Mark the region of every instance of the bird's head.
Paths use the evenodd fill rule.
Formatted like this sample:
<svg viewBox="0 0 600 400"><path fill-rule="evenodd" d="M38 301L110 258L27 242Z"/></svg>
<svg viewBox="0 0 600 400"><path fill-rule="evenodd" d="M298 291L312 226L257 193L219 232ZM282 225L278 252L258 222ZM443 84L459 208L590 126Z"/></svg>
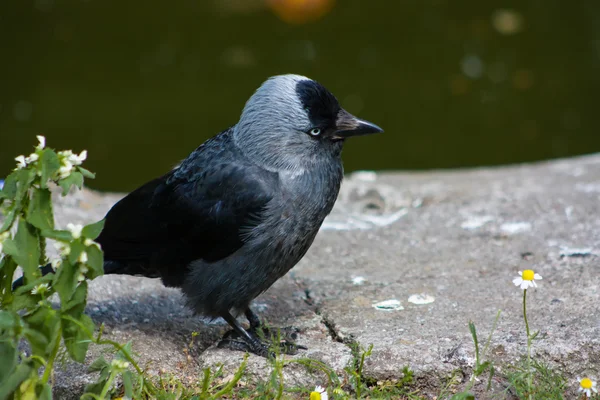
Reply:
<svg viewBox="0 0 600 400"><path fill-rule="evenodd" d="M234 129L234 139L237 145L249 156L264 164L271 169L303 169L320 162L328 162L331 157L339 157L344 140L353 136L382 132L381 128L374 124L356 117L341 108L335 96L319 83L303 76L295 75L280 75L272 77L265 82L261 86L246 103L239 122Z"/></svg>

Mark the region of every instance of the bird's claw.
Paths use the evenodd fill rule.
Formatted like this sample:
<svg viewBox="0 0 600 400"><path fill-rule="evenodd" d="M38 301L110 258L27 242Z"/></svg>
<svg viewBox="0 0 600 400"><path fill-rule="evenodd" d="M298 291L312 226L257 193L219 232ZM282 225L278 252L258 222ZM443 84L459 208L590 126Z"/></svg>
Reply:
<svg viewBox="0 0 600 400"><path fill-rule="evenodd" d="M232 350L248 352L268 358L275 358L277 354L295 355L300 350L307 350L307 347L295 343L294 341L297 337L299 330L293 327L289 327L278 329L271 329L262 327L248 331L252 337L256 338L255 343L250 343L234 331L228 331L216 347L220 348L224 348ZM274 346L278 348L274 352ZM278 342L276 338L280 338Z"/></svg>

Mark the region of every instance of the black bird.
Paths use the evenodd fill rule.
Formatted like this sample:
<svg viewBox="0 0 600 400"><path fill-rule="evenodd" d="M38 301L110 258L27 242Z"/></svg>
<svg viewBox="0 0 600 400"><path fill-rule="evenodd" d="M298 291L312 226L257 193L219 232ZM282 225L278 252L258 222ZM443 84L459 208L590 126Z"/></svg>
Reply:
<svg viewBox="0 0 600 400"><path fill-rule="evenodd" d="M186 296L188 305L200 315L225 318L242 340L241 349L265 356L269 354L268 347L256 334L261 322L249 307L250 302L290 270L305 254L311 245L325 217L330 213L338 194L343 175L341 152L345 139L352 136L383 132L378 126L353 116L341 108L335 97L324 87L315 81L298 75L282 75L269 78L249 99L237 124L205 142L169 173L145 184L115 204L106 216L104 229L97 240L105 253L105 274L123 274L159 277L166 286L181 288ZM250 330L245 330L234 316L243 311L250 322Z"/></svg>

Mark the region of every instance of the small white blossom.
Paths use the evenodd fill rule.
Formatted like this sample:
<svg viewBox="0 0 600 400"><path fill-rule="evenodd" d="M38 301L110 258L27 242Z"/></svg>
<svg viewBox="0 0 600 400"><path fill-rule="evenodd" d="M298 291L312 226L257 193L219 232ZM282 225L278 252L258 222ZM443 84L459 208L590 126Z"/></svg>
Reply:
<svg viewBox="0 0 600 400"><path fill-rule="evenodd" d="M328 400L328 395L326 389L320 386L316 386L314 390L310 394L310 400Z"/></svg>
<svg viewBox="0 0 600 400"><path fill-rule="evenodd" d="M27 165L27 163L25 157L22 155L19 156L14 159L17 161L17 169L22 169L26 167Z"/></svg>
<svg viewBox="0 0 600 400"><path fill-rule="evenodd" d="M42 294L46 292L49 286L49 284L47 283L41 283L43 284L36 285L31 291L31 292L33 295Z"/></svg>
<svg viewBox="0 0 600 400"><path fill-rule="evenodd" d="M68 160L74 165L81 165L87 158L87 150L83 150L78 156L73 154L69 156Z"/></svg>
<svg viewBox="0 0 600 400"><path fill-rule="evenodd" d="M577 379L579 383L579 387L578 392L582 392L585 393L586 397L590 398L592 396L592 392L594 393L598 393L597 388L597 383L590 378L589 377L585 377L583 378L577 377Z"/></svg>
<svg viewBox="0 0 600 400"><path fill-rule="evenodd" d="M25 159L26 163L29 164L30 164L37 161L39 159L39 155L36 153L31 153L30 156Z"/></svg>
<svg viewBox="0 0 600 400"><path fill-rule="evenodd" d="M92 240L93 239L86 238L84 241L84 245L88 247L93 246L97 247L98 249L102 249L101 248L100 244Z"/></svg>
<svg viewBox="0 0 600 400"><path fill-rule="evenodd" d="M57 270L60 266L62 262L63 261L59 258L55 259L54 258L51 262L52 268L55 270Z"/></svg>
<svg viewBox="0 0 600 400"><path fill-rule="evenodd" d="M70 248L70 244L58 241L54 244L55 247L59 252L62 256L68 256L70 253L71 249Z"/></svg>
<svg viewBox="0 0 600 400"><path fill-rule="evenodd" d="M74 239L79 239L81 236L81 234L83 227L81 224L76 224L68 223L67 225L67 229L70 231L73 238Z"/></svg>
<svg viewBox="0 0 600 400"><path fill-rule="evenodd" d="M88 256L86 252L84 251L83 251L78 258L78 261L83 264L87 263L88 259Z"/></svg>
<svg viewBox="0 0 600 400"><path fill-rule="evenodd" d="M113 359L111 362L111 366L117 369L124 370L128 368L130 364L128 362L118 359Z"/></svg>
<svg viewBox="0 0 600 400"><path fill-rule="evenodd" d="M72 163L68 161L64 161L60 168L59 167L58 174L60 179L64 179L68 177L73 169L73 167Z"/></svg>
<svg viewBox="0 0 600 400"><path fill-rule="evenodd" d="M38 135L35 137L38 139L39 143L36 149L41 150L45 148L46 143L46 139L44 136Z"/></svg>
<svg viewBox="0 0 600 400"><path fill-rule="evenodd" d="M62 163L68 163L77 166L77 165L81 165L83 161L87 160L87 152L88 151L84 150L78 155L74 154L71 150L65 150L67 151L62 151L58 153L59 157L62 159Z"/></svg>
<svg viewBox="0 0 600 400"><path fill-rule="evenodd" d="M537 287L535 280L541 280L542 276L536 273L532 270L525 270L523 271L518 271L519 277L513 279L513 283L517 286L520 286L521 289L525 290L530 287L532 288Z"/></svg>

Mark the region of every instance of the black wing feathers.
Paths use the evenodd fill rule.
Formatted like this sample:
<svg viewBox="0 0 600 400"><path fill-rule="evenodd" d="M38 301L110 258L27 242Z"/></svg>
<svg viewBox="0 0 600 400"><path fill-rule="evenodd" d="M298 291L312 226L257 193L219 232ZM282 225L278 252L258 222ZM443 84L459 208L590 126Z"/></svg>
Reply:
<svg viewBox="0 0 600 400"><path fill-rule="evenodd" d="M238 250L244 243L245 233L263 221L265 208L271 199L278 183L277 175L250 165L240 165L233 163L221 163L203 169L199 168L176 170L141 187L117 203L107 214L105 227L98 240L104 250L106 260L120 263L126 271L113 272L142 274L149 276L161 275L167 285L180 286L190 261L198 259L214 262L226 257Z"/></svg>

